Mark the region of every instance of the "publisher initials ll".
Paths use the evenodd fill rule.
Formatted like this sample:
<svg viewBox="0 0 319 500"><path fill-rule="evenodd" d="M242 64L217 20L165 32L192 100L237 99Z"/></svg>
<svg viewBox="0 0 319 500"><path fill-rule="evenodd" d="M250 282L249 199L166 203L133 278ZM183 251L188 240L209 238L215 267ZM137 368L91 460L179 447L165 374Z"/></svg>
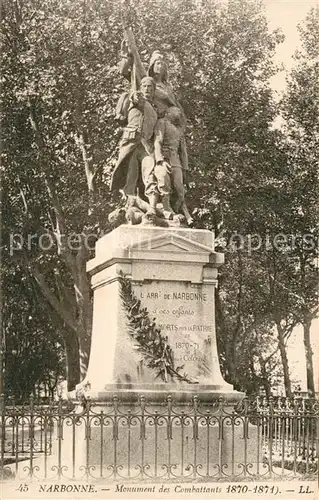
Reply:
<svg viewBox="0 0 319 500"><path fill-rule="evenodd" d="M302 485L300 485L300 488L298 493L314 493L312 492L314 491L309 489L309 485L306 486L306 487Z"/></svg>

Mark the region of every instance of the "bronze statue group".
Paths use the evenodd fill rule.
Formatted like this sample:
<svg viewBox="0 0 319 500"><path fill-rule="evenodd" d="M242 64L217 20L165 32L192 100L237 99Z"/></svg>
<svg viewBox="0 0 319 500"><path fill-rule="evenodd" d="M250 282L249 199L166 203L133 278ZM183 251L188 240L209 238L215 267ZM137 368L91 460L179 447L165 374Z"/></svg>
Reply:
<svg viewBox="0 0 319 500"><path fill-rule="evenodd" d="M111 190L122 192L125 202L125 206L111 213L109 217L110 222L117 225L125 221L134 224L143 223L164 226L171 226L193 225L193 220L186 206L184 186L187 182L188 160L184 134L186 120L183 110L176 98L168 79L167 65L163 56L159 51L155 51L151 57L147 71L142 64L131 29L125 29L126 39L122 43L119 68L121 74L131 82L130 92L122 94L117 105L116 116L119 122L124 126L123 133L119 146L119 156L112 175Z"/></svg>

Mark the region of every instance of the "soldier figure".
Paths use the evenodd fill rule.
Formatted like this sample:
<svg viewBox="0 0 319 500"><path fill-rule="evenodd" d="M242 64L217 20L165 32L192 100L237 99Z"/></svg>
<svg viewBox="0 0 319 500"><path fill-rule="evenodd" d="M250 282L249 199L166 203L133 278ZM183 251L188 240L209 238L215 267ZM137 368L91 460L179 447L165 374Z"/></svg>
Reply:
<svg viewBox="0 0 319 500"><path fill-rule="evenodd" d="M139 194L148 198L149 203L147 214L153 217L159 214L157 205L161 200L163 207L162 216L168 219L174 218L175 213L182 212L185 216L190 226L193 222L185 203L185 196L183 183L186 179L188 164L184 132L186 122L184 113L175 96L167 77L167 66L162 54L158 50L153 53L146 73L138 53L133 35L130 29L125 30L127 40L122 45L122 58L120 64L120 72L131 81L131 98L128 93L122 95L117 106L117 118L121 121L127 123L124 129L120 147L119 157L112 176L111 190L122 190L127 200L126 210L135 206L136 198ZM174 200L174 211L172 207L172 200ZM140 91L135 90L139 85ZM140 184L143 180L144 188Z"/></svg>
<svg viewBox="0 0 319 500"><path fill-rule="evenodd" d="M150 77L146 77L142 79L139 92L133 92L130 98L127 115L127 125L124 129L120 145L119 157L112 176L111 190L123 190L126 196L135 196L142 163L147 156L152 155L153 149L153 142L154 128L157 121L157 114L152 102L155 90L155 81Z"/></svg>
<svg viewBox="0 0 319 500"><path fill-rule="evenodd" d="M168 178L158 177L159 188L165 193L162 200L164 210L173 213L178 213L182 211L186 218L188 225L192 225L193 221L188 211L185 201L185 196L184 183L187 184L188 178L188 160L183 129L183 115L178 107L170 106L167 110L164 118L159 119L155 127L154 152L157 172L161 169L165 169L170 175ZM175 197L172 209L171 205L171 200ZM164 179L165 185L160 184Z"/></svg>

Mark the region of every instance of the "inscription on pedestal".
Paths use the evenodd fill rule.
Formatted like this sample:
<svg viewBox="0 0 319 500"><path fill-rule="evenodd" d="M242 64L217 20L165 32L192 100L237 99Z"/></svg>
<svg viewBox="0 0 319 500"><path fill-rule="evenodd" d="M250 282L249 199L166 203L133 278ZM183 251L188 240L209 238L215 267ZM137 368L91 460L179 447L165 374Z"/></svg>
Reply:
<svg viewBox="0 0 319 500"><path fill-rule="evenodd" d="M184 282L152 281L153 282L134 285L135 294L141 301L142 305L147 307L150 316L161 330L162 335L166 336L174 354L175 367L185 365L181 372L185 372L194 379L198 379L209 376L212 368L211 349L211 344L215 335L213 322L214 314L214 296L211 287L203 285L193 285Z"/></svg>

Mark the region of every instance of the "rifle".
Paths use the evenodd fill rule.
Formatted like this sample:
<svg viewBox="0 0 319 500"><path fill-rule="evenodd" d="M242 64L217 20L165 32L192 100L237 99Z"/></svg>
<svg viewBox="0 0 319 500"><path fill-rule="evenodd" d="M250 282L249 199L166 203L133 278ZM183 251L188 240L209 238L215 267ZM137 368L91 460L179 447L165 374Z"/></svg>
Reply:
<svg viewBox="0 0 319 500"><path fill-rule="evenodd" d="M130 8L130 4L129 0L124 0L123 4L122 15L122 22L124 34L124 39L127 45L129 53L133 56L133 62L131 74L131 88L133 92L136 91L139 86L141 79L147 74L140 58L135 39L133 32L130 26L129 12Z"/></svg>

